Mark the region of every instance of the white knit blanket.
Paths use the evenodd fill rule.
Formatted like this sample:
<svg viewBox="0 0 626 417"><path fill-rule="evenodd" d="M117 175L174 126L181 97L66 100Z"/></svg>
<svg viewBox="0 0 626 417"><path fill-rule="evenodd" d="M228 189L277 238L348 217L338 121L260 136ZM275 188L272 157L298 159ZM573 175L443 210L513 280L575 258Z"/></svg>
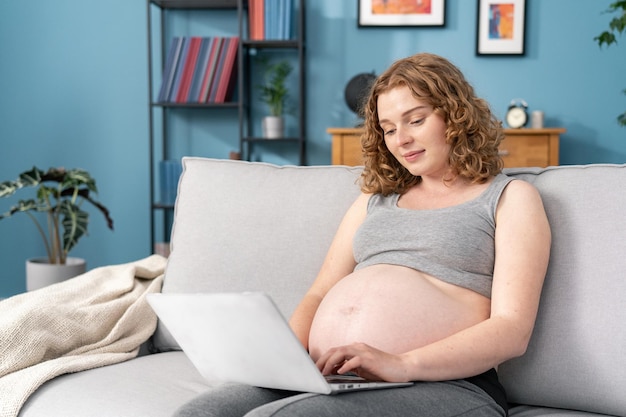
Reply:
<svg viewBox="0 0 626 417"><path fill-rule="evenodd" d="M130 263L94 269L78 277L34 291L14 296L0 302L0 417L16 417L27 398L43 383L57 376L121 362L136 357L141 344L149 338L156 326L156 317L145 299L146 293L160 292L166 261L164 257L155 255Z"/></svg>

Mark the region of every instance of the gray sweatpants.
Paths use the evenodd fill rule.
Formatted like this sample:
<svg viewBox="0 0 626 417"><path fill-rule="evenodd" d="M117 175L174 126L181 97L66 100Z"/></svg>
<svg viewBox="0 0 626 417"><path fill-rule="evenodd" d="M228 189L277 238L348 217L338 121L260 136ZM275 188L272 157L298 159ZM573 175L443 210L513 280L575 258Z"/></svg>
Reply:
<svg viewBox="0 0 626 417"><path fill-rule="evenodd" d="M200 395L181 407L175 414L176 417L326 417L358 417L405 416L450 417L454 416L473 417L502 417L507 414L493 399L477 386L464 380L440 382L421 382L409 387L345 393L333 396L266 389L242 385L226 385Z"/></svg>

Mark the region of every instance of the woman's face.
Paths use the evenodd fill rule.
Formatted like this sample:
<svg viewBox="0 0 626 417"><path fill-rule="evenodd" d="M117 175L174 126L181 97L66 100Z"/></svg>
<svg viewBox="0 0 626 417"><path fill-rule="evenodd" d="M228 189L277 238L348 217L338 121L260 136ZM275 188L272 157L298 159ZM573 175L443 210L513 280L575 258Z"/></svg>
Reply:
<svg viewBox="0 0 626 417"><path fill-rule="evenodd" d="M394 157L414 176L443 178L449 171L449 157L450 147L446 142L446 124L443 118L434 112L433 107L425 102L415 98L407 86L399 86L379 95L377 103L379 122L384 134L385 144Z"/></svg>

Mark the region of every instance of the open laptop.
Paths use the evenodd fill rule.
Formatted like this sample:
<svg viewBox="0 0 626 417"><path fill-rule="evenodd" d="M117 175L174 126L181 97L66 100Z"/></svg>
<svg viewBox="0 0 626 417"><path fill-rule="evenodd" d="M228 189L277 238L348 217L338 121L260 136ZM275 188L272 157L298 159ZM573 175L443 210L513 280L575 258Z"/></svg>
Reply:
<svg viewBox="0 0 626 417"><path fill-rule="evenodd" d="M409 383L371 382L355 376L330 376L327 382L293 332L275 304L268 295L258 292L241 293L175 294L149 294L146 298L162 322L203 377L212 382L229 382L246 384L260 387L325 394L334 394L347 391L386 388L413 385Z"/></svg>

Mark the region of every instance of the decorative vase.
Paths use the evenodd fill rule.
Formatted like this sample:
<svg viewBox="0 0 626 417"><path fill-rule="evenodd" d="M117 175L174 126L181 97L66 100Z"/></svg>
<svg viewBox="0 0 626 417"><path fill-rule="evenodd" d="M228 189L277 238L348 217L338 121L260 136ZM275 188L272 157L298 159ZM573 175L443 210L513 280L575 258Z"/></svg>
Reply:
<svg viewBox="0 0 626 417"><path fill-rule="evenodd" d="M284 137L284 118L280 116L267 116L262 119L263 137L269 139L275 139Z"/></svg>
<svg viewBox="0 0 626 417"><path fill-rule="evenodd" d="M47 258L37 258L26 260L26 285L27 291L31 291L72 278L86 272L86 260L79 258L68 257L65 264L49 264Z"/></svg>

